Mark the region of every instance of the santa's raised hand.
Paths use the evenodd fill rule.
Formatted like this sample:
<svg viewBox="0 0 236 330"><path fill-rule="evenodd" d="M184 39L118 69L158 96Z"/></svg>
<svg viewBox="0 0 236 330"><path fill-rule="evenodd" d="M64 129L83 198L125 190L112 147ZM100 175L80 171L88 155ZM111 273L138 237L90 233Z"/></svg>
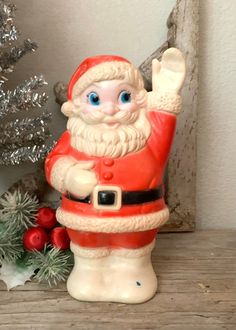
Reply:
<svg viewBox="0 0 236 330"><path fill-rule="evenodd" d="M181 51L175 48L170 48L164 52L160 63L156 58L152 62L152 90L155 92L163 92L167 93L178 94L183 84L185 76L186 70L185 65L185 61Z"/></svg>
<svg viewBox="0 0 236 330"><path fill-rule="evenodd" d="M183 84L186 72L185 61L181 51L175 48L170 48L164 52L162 58L160 62L155 58L152 62L152 92L148 92L148 105L149 111L161 110L163 111L170 112L173 114L179 114L181 107L181 99L179 95L179 92Z"/></svg>

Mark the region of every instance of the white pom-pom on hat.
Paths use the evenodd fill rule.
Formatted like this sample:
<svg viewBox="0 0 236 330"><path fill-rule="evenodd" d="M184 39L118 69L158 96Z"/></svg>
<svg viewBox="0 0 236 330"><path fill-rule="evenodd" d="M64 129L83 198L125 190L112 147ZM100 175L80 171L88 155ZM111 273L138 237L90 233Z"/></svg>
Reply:
<svg viewBox="0 0 236 330"><path fill-rule="evenodd" d="M73 113L74 106L72 101L68 100L70 101L68 101L64 103L63 104L61 108L61 112L67 117L71 117Z"/></svg>

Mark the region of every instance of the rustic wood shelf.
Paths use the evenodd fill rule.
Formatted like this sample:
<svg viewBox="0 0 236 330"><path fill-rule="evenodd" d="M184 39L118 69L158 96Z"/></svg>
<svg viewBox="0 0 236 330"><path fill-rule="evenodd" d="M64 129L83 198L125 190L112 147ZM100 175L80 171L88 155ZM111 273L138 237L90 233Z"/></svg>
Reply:
<svg viewBox="0 0 236 330"><path fill-rule="evenodd" d="M109 303L86 303L73 300L67 293L64 285L50 290L46 286L29 283L12 291L7 292L3 283L0 283L0 330L17 329L43 329L61 330L70 329L94 329L99 330L112 329L172 329L191 330L236 329L236 231L227 231L200 231L193 233L160 234L153 256L154 267L158 274L159 282L158 294L150 301L144 304L132 305Z"/></svg>

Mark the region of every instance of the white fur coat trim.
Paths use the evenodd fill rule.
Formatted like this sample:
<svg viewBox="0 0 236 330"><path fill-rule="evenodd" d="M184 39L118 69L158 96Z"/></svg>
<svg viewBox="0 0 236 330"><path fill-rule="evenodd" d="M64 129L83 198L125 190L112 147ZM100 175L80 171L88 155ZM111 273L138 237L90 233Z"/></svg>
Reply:
<svg viewBox="0 0 236 330"><path fill-rule="evenodd" d="M176 114L180 113L181 109L181 99L180 95L161 92L149 92L148 95L148 108L152 110L155 109L168 112L175 114Z"/></svg>
<svg viewBox="0 0 236 330"><path fill-rule="evenodd" d="M70 245L71 251L77 256L87 258L102 258L107 256L112 255L129 258L135 258L143 256L150 254L153 249L155 245L155 238L151 243L140 248L132 249L121 248L117 249L101 248L85 248L71 242Z"/></svg>
<svg viewBox="0 0 236 330"><path fill-rule="evenodd" d="M147 214L127 216L119 217L96 217L84 216L69 212L64 210L61 207L57 209L56 215L58 222L67 227L76 230L94 232L114 233L131 232L136 232L150 230L161 226L168 220L169 216L169 211L167 207L157 212Z"/></svg>

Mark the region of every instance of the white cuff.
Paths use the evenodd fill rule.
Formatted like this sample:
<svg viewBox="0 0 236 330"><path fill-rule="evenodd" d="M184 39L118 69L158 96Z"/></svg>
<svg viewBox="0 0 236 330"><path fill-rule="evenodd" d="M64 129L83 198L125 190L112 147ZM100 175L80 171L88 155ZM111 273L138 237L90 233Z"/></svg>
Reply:
<svg viewBox="0 0 236 330"><path fill-rule="evenodd" d="M64 193L66 190L64 183L64 181L66 174L70 167L71 167L78 163L77 162L74 158L66 156L64 156L57 160L52 169L50 179L51 185L58 191L62 193Z"/></svg>
<svg viewBox="0 0 236 330"><path fill-rule="evenodd" d="M114 255L122 257L131 258L136 258L141 257L147 255L151 253L155 245L156 240L154 239L151 243L140 248L118 248L120 249L112 248L108 248L104 247L98 248L88 248L82 247L77 244L76 244L71 241L70 243L70 247L71 251L75 254L75 256L92 259L105 257L109 255Z"/></svg>
<svg viewBox="0 0 236 330"><path fill-rule="evenodd" d="M148 109L155 109L158 111L164 111L176 114L180 113L181 109L181 98L179 95L166 92L149 92L148 95Z"/></svg>
<svg viewBox="0 0 236 330"><path fill-rule="evenodd" d="M78 215L76 212L64 210L62 207L59 207L56 213L57 221L66 227L76 230L82 231L110 233L119 233L145 231L153 229L158 228L164 224L169 218L169 211L167 207L163 209L153 213L133 215L129 216L117 216L103 217L99 215L99 213L95 216L89 216L82 213Z"/></svg>

